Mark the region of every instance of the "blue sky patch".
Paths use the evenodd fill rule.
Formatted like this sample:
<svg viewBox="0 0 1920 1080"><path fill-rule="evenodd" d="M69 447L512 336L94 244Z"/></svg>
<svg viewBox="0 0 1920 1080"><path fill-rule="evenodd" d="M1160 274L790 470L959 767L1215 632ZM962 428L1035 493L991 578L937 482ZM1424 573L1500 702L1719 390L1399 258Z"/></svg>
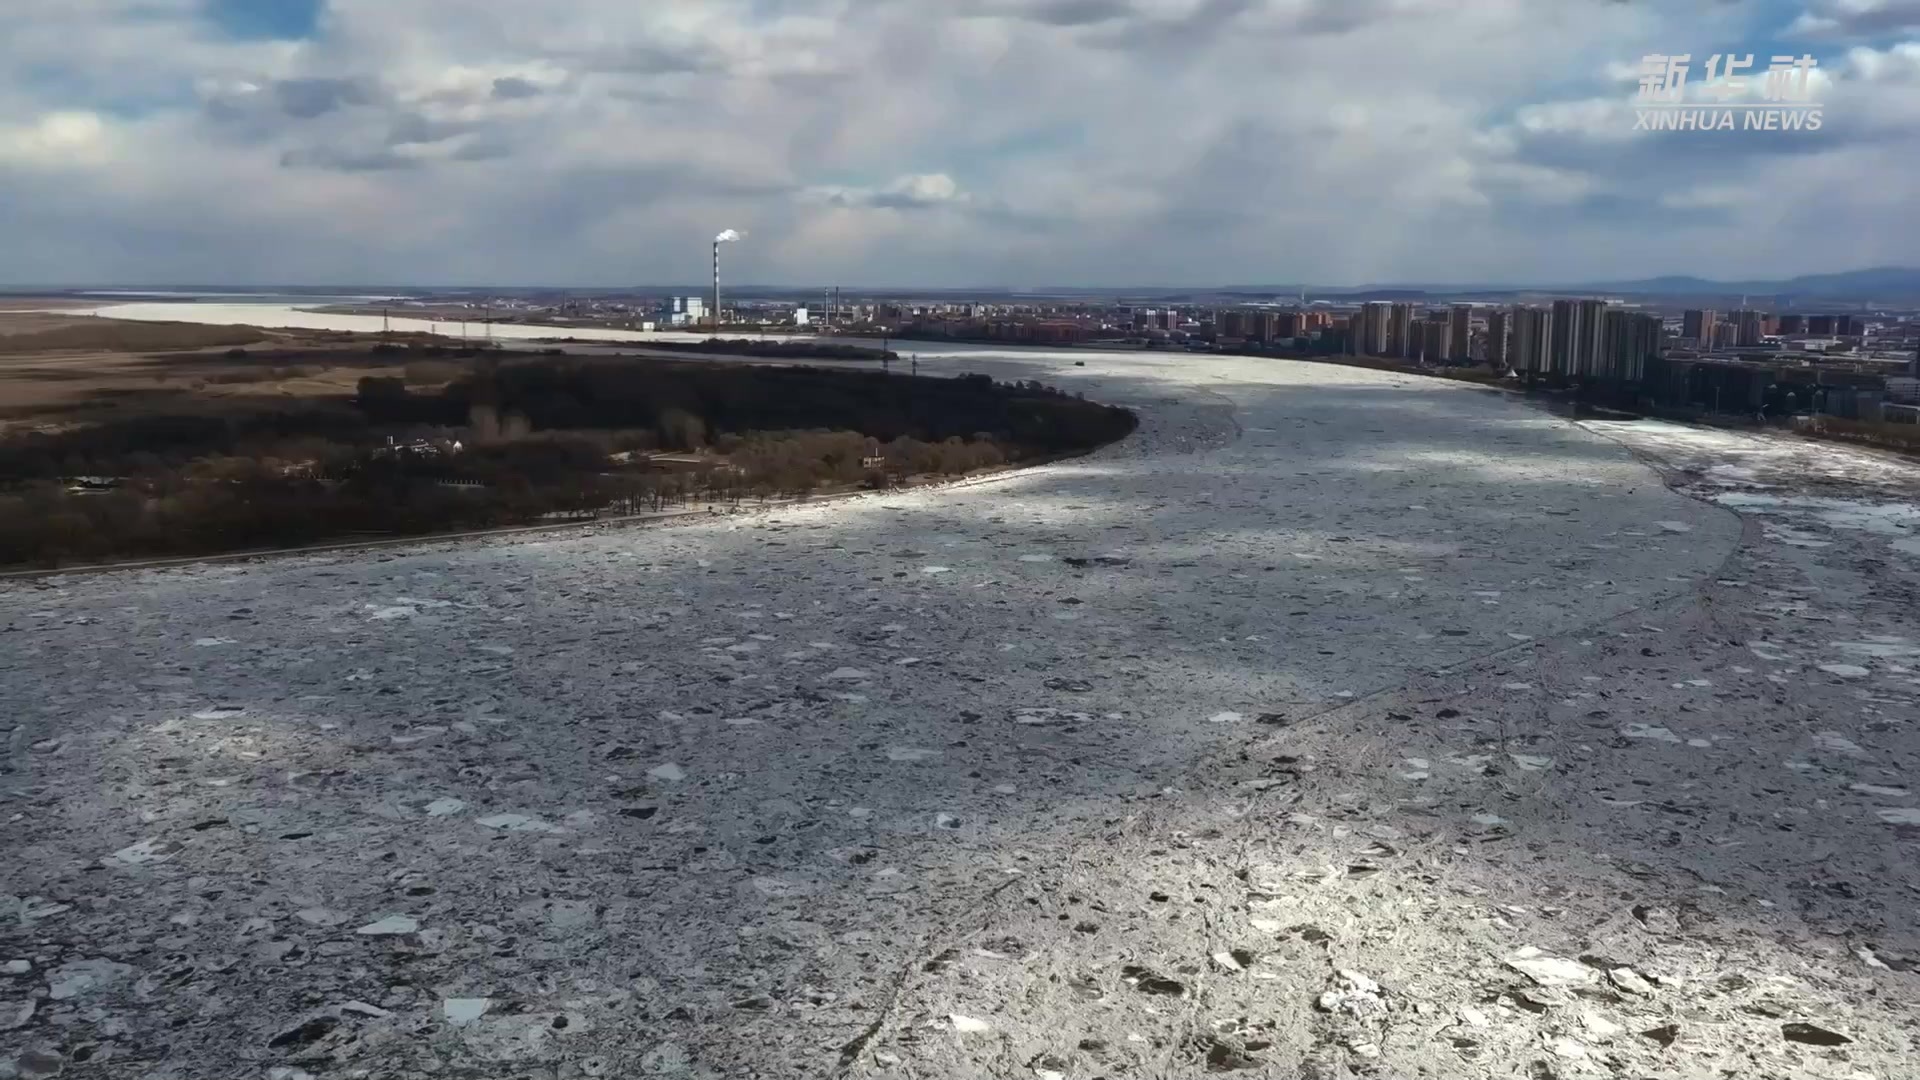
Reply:
<svg viewBox="0 0 1920 1080"><path fill-rule="evenodd" d="M251 40L297 40L314 37L326 0L205 0L205 14L221 31L232 37Z"/></svg>

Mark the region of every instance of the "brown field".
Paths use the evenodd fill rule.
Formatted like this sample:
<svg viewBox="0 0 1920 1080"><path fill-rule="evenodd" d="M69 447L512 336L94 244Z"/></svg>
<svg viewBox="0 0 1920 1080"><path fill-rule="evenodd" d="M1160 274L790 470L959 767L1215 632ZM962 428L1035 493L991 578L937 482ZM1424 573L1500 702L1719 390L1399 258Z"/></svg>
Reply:
<svg viewBox="0 0 1920 1080"><path fill-rule="evenodd" d="M56 297L46 298L16 296L0 297L0 313L21 312L55 312L73 309L86 309L100 306L98 302L65 297Z"/></svg>
<svg viewBox="0 0 1920 1080"><path fill-rule="evenodd" d="M62 427L164 406L175 408L221 403L237 397L281 399L352 395L360 377L391 374L409 365L443 381L459 373L459 361L426 359L401 353L387 357L371 356L367 337L320 331L271 331L258 328L122 321L70 314L0 310L0 434L21 428ZM408 344L408 336L396 335L395 344Z"/></svg>
<svg viewBox="0 0 1920 1080"><path fill-rule="evenodd" d="M267 332L251 327L214 326L186 323L152 323L125 321L77 315L14 312L0 315L0 353L10 354L87 351L108 352L173 351L251 345L265 339Z"/></svg>

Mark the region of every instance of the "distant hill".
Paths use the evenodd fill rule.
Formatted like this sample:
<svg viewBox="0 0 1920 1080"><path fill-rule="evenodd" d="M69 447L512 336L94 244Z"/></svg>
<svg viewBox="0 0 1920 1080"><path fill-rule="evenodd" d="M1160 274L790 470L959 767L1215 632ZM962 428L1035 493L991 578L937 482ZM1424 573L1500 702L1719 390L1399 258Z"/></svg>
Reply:
<svg viewBox="0 0 1920 1080"><path fill-rule="evenodd" d="M1139 303L1228 304L1294 300L1303 292L1315 299L1335 298L1350 303L1377 300L1438 304L1451 299L1490 301L1558 296L1610 295L1692 300L1704 306L1725 307L1746 296L1754 303L1777 307L1843 303L1920 304L1920 267L1880 267L1833 273L1803 275L1785 279L1713 280L1687 275L1666 275L1641 279L1575 283L1386 281L1359 285L1233 284L1219 286L1137 285L1125 287L1054 286L1017 288L990 284L964 288L938 288L845 286L843 300L889 298L991 303L1115 299ZM361 285L318 287L174 287L156 291L153 299L204 296L228 299L257 292L262 300L311 295L514 295L546 301L559 297L654 297L672 295L706 295L707 283L687 285L637 285L590 288L523 286L398 287ZM811 288L744 283L729 286L725 294L731 299L817 301L821 294ZM31 296L78 295L97 300L98 287L84 293L67 287L32 290ZM18 291L0 288L0 296Z"/></svg>
<svg viewBox="0 0 1920 1080"><path fill-rule="evenodd" d="M1631 281L1598 283L1579 287L1584 291L1667 296L1738 296L1788 298L1815 300L1893 301L1920 298L1920 268L1880 267L1839 273L1806 275L1780 280L1715 281L1686 276L1669 276Z"/></svg>

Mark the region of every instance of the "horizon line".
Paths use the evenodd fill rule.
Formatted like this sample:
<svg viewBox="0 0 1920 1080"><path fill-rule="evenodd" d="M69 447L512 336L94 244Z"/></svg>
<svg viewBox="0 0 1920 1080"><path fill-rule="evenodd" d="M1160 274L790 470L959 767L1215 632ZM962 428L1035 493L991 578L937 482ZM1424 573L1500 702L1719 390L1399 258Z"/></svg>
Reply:
<svg viewBox="0 0 1920 1080"><path fill-rule="evenodd" d="M887 295L917 291L952 292L1044 293L1059 291L1118 294L1157 292L1270 292L1274 293L1396 291L1464 292L1478 290L1531 291L1604 288L1674 281L1699 286L1754 290L1753 286L1787 288L1796 280L1873 273L1906 273L1920 276L1920 266L1890 265L1796 275L1789 279L1722 280L1685 273L1655 274L1632 279L1541 282L1491 281L1378 281L1353 284L1298 282L1135 283L1116 285L975 283L960 285L787 284L742 282L731 287L732 292L750 291L816 294L827 288ZM70 293L233 293L313 292L352 295L380 292L468 292L489 290L705 293L707 282L661 283L392 283L347 282L238 284L203 282L0 283L0 295L41 296Z"/></svg>

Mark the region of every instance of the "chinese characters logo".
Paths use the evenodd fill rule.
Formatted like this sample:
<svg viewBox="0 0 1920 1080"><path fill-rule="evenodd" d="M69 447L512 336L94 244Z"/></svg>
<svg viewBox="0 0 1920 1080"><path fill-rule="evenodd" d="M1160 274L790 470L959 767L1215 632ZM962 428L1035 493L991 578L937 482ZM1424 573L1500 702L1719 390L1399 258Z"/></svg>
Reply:
<svg viewBox="0 0 1920 1080"><path fill-rule="evenodd" d="M1635 130L1732 130L1819 131L1823 122L1822 105L1814 100L1814 73L1819 63L1812 55L1775 55L1763 75L1744 74L1754 68L1754 55L1715 54L1704 61L1704 77L1697 83L1690 82L1692 54L1650 54L1641 59Z"/></svg>

